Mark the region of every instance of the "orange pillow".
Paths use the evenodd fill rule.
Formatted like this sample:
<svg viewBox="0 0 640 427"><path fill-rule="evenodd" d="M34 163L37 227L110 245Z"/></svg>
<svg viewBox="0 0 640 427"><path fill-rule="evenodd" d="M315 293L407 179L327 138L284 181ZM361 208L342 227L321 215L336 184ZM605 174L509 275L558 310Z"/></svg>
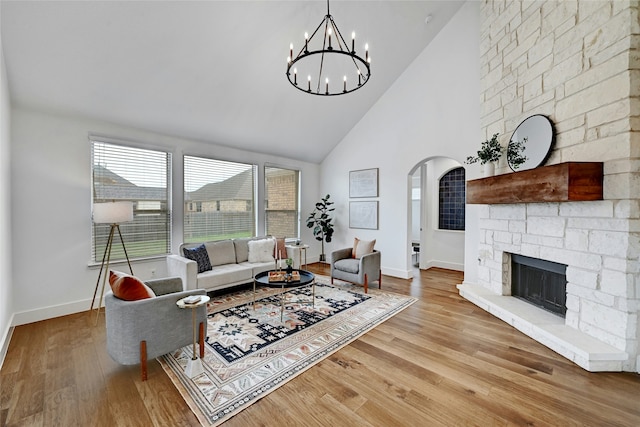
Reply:
<svg viewBox="0 0 640 427"><path fill-rule="evenodd" d="M123 300L132 301L150 298L152 298L156 296L152 289L150 288L139 279L133 276L123 273L115 271L110 271L109 281L113 294L118 298Z"/></svg>
<svg viewBox="0 0 640 427"><path fill-rule="evenodd" d="M358 259L365 255L372 253L377 239L370 241L361 240L357 238L354 238L354 242L352 250L352 258L356 258Z"/></svg>

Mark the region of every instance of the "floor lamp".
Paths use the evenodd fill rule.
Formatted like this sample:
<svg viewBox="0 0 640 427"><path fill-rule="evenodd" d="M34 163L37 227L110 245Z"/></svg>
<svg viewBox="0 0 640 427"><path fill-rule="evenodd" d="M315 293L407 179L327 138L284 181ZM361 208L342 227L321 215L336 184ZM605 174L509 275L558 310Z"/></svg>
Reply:
<svg viewBox="0 0 640 427"><path fill-rule="evenodd" d="M132 202L124 201L112 202L94 203L93 208L93 224L110 224L110 230L101 265L92 300L90 311L93 310L96 297L101 277L103 278L99 303L97 307L96 324L99 316L109 269L110 259L115 232L117 230L131 274L134 275L119 226L120 223L133 221L133 206Z"/></svg>

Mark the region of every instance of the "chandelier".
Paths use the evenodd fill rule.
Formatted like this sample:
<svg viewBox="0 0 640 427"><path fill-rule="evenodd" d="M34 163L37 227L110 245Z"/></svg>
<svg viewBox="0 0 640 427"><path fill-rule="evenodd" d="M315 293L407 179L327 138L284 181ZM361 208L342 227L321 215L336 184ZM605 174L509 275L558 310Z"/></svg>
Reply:
<svg viewBox="0 0 640 427"><path fill-rule="evenodd" d="M332 96L346 94L361 88L370 80L370 60L367 43L364 48L364 59L356 53L355 31L352 34L350 50L335 22L329 10L329 0L327 0L327 13L310 37L305 33L304 45L295 57L293 43L290 44L286 75L290 83L296 88L309 94L325 96ZM299 82L299 73L303 81ZM306 82L303 80L306 74ZM318 33L318 37L314 38Z"/></svg>

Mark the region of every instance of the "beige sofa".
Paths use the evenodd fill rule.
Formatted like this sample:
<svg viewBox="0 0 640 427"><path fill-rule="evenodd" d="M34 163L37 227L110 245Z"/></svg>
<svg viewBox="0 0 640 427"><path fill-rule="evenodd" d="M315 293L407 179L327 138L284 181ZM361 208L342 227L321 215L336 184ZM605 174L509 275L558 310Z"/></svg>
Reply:
<svg viewBox="0 0 640 427"><path fill-rule="evenodd" d="M167 257L167 265L168 275L174 277L180 277L185 285L185 290L202 289L209 291L221 289L252 282L254 276L261 272L274 269L276 265L276 259L259 262L249 262L249 242L254 241L268 239L267 237L254 237L222 240L204 243L212 268L211 270L198 273L198 267L196 261L184 257L184 248L196 248L202 243L188 244L182 244L179 249L179 255L172 254ZM286 254L282 252L282 258L287 258Z"/></svg>

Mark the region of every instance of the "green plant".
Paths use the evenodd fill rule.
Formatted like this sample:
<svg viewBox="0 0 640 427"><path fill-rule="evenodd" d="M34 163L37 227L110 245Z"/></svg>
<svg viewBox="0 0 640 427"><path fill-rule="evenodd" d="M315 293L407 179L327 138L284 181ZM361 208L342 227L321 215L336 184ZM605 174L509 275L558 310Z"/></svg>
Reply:
<svg viewBox="0 0 640 427"><path fill-rule="evenodd" d="M287 266L290 266L290 268L293 264L293 259L291 258L287 258L285 261Z"/></svg>
<svg viewBox="0 0 640 427"><path fill-rule="evenodd" d="M518 169L528 158L522 154L526 148L527 136L521 141L510 141L507 148L507 159L508 163L511 167L514 170Z"/></svg>
<svg viewBox="0 0 640 427"><path fill-rule="evenodd" d="M479 161L482 164L497 161L500 157L502 153L502 148L498 140L498 132L492 136L492 138L481 143L481 149L477 152L477 156L468 156L465 163L470 164L475 163Z"/></svg>
<svg viewBox="0 0 640 427"><path fill-rule="evenodd" d="M330 243L334 231L331 216L328 214L336 209L331 207L334 203L329 201L331 195L327 194L321 201L316 203L315 209L310 214L306 221L307 228L313 228L313 234L316 240L320 241L322 243L321 248L320 260L321 262L325 261L324 246L324 242Z"/></svg>

